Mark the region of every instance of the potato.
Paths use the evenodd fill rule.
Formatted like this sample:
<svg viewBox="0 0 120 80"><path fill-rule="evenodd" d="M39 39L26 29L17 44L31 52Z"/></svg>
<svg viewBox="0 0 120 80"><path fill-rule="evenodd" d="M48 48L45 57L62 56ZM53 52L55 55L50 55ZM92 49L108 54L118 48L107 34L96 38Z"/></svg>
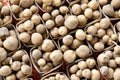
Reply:
<svg viewBox="0 0 120 80"><path fill-rule="evenodd" d="M72 16L68 16L67 19L65 19L64 25L69 29L71 30L77 28L78 24L78 18L76 16L70 15Z"/></svg>
<svg viewBox="0 0 120 80"><path fill-rule="evenodd" d="M3 42L3 46L7 49L13 51L18 48L18 44L19 45L18 41L15 37L11 36L9 37Z"/></svg>

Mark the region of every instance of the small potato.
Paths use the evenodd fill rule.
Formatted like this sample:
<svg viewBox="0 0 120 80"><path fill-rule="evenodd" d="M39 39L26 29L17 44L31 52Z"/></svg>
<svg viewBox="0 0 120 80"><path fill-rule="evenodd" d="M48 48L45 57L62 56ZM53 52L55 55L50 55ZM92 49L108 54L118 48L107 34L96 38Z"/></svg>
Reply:
<svg viewBox="0 0 120 80"><path fill-rule="evenodd" d="M91 80L100 80L100 78L101 76L99 71L95 69L92 69L91 74Z"/></svg>
<svg viewBox="0 0 120 80"><path fill-rule="evenodd" d="M96 63L97 62L93 59L87 59L86 62L89 69L90 67L90 69L95 67Z"/></svg>
<svg viewBox="0 0 120 80"><path fill-rule="evenodd" d="M58 26L62 26L64 23L64 17L62 15L58 15L55 17L55 21Z"/></svg>
<svg viewBox="0 0 120 80"><path fill-rule="evenodd" d="M17 38L17 36L15 30L10 30L9 33L10 31L10 36L12 36L16 38Z"/></svg>
<svg viewBox="0 0 120 80"><path fill-rule="evenodd" d="M106 5L108 2L108 0L99 0L100 5Z"/></svg>
<svg viewBox="0 0 120 80"><path fill-rule="evenodd" d="M24 32L25 30L24 31L24 26L25 25L22 24L18 25L17 29L19 33L20 32Z"/></svg>
<svg viewBox="0 0 120 80"><path fill-rule="evenodd" d="M102 37L105 35L106 35L106 31L103 29L99 29L97 32L97 36L101 38Z"/></svg>
<svg viewBox="0 0 120 80"><path fill-rule="evenodd" d="M28 20L24 22L23 25L25 30L29 31L33 29L34 27L34 25L32 21L30 20Z"/></svg>
<svg viewBox="0 0 120 80"><path fill-rule="evenodd" d="M30 35L26 32L24 32L19 35L19 39L24 43L29 43L30 41Z"/></svg>
<svg viewBox="0 0 120 80"><path fill-rule="evenodd" d="M109 50L106 50L105 53L110 59L113 58L113 52Z"/></svg>
<svg viewBox="0 0 120 80"><path fill-rule="evenodd" d="M72 44L73 40L73 37L70 35L66 35L65 38L64 36L62 40L64 44L68 46Z"/></svg>
<svg viewBox="0 0 120 80"><path fill-rule="evenodd" d="M109 41L110 37L108 35L104 35L102 39L102 41L106 43L107 42Z"/></svg>
<svg viewBox="0 0 120 80"><path fill-rule="evenodd" d="M82 72L83 77L87 79L90 79L91 75L91 73L90 69L84 69Z"/></svg>
<svg viewBox="0 0 120 80"><path fill-rule="evenodd" d="M56 7L58 7L62 5L62 1L60 0L53 0L53 1L52 5Z"/></svg>
<svg viewBox="0 0 120 80"><path fill-rule="evenodd" d="M11 8L12 12L16 14L20 12L20 7L17 5L12 5Z"/></svg>
<svg viewBox="0 0 120 80"><path fill-rule="evenodd" d="M100 23L98 22L93 25L98 29L100 29Z"/></svg>
<svg viewBox="0 0 120 80"><path fill-rule="evenodd" d="M63 56L65 61L69 63L70 63L74 62L76 58L76 54L75 51L71 50L66 50L68 51L65 51Z"/></svg>
<svg viewBox="0 0 120 80"><path fill-rule="evenodd" d="M65 19L64 25L69 29L71 30L76 28L78 25L78 18L76 16L70 15L72 16L68 16L67 19Z"/></svg>
<svg viewBox="0 0 120 80"><path fill-rule="evenodd" d="M80 45L79 48L76 49L76 55L77 53L78 57L83 58L85 58L89 56L90 54L90 48L89 50L88 46L84 45Z"/></svg>
<svg viewBox="0 0 120 80"><path fill-rule="evenodd" d="M42 52L38 49L34 49L32 52L32 57L37 60L42 56Z"/></svg>
<svg viewBox="0 0 120 80"><path fill-rule="evenodd" d="M31 73L31 67L28 65L22 65L21 68L21 72L23 72L23 74L27 75Z"/></svg>
<svg viewBox="0 0 120 80"><path fill-rule="evenodd" d="M106 33L107 31L107 35L112 36L112 34L114 34L113 30L110 28L108 29L107 29Z"/></svg>
<svg viewBox="0 0 120 80"><path fill-rule="evenodd" d="M50 34L53 35L51 36L55 38L59 36L59 32L57 27L54 27L50 32Z"/></svg>
<svg viewBox="0 0 120 80"><path fill-rule="evenodd" d="M58 9L56 9L51 12L52 17L55 17L59 15L60 13Z"/></svg>
<svg viewBox="0 0 120 80"><path fill-rule="evenodd" d="M44 4L43 3L42 8L45 12L50 12L54 9L53 8L52 6L48 6Z"/></svg>
<svg viewBox="0 0 120 80"><path fill-rule="evenodd" d="M54 50L55 46L53 42L51 41L53 40L45 39L42 44L42 50L50 52L48 51L50 51ZM49 46L48 47L48 45L49 45Z"/></svg>
<svg viewBox="0 0 120 80"><path fill-rule="evenodd" d="M84 11L88 6L88 4L84 3L82 4L81 5L81 9Z"/></svg>
<svg viewBox="0 0 120 80"><path fill-rule="evenodd" d="M39 33L33 33L31 36L31 42L36 45L38 45L42 44L43 40L43 38L41 34Z"/></svg>
<svg viewBox="0 0 120 80"><path fill-rule="evenodd" d="M76 65L71 66L69 70L71 74L75 74L78 70L78 65L74 64Z"/></svg>
<svg viewBox="0 0 120 80"><path fill-rule="evenodd" d="M74 4L71 9L72 13L75 15L79 15L81 12L81 6L78 4Z"/></svg>
<svg viewBox="0 0 120 80"><path fill-rule="evenodd" d="M106 76L108 79L112 79L114 74L114 70L112 68L108 68L108 74Z"/></svg>
<svg viewBox="0 0 120 80"><path fill-rule="evenodd" d="M92 10L96 10L99 6L99 4L96 0L92 0L88 3L88 7L92 9Z"/></svg>
<svg viewBox="0 0 120 80"><path fill-rule="evenodd" d="M102 66L100 69L101 74L103 75L107 75L108 73L109 68L106 66Z"/></svg>
<svg viewBox="0 0 120 80"><path fill-rule="evenodd" d="M70 80L80 80L80 79L76 74L72 74L70 78Z"/></svg>
<svg viewBox="0 0 120 80"><path fill-rule="evenodd" d="M86 8L84 12L85 17L89 18L87 19L92 18L93 12L91 8Z"/></svg>
<svg viewBox="0 0 120 80"><path fill-rule="evenodd" d="M37 11L39 10L37 6L33 5L30 7L30 9L32 12L33 13L39 12Z"/></svg>
<svg viewBox="0 0 120 80"><path fill-rule="evenodd" d="M3 20L4 25L6 23L10 23L11 17L12 16L7 15L9 16L5 16L5 17Z"/></svg>
<svg viewBox="0 0 120 80"><path fill-rule="evenodd" d="M60 34L58 35L64 36L68 33L68 29L64 26L60 26L62 27L59 27L58 33Z"/></svg>
<svg viewBox="0 0 120 80"><path fill-rule="evenodd" d="M120 57L116 57L115 59L115 63L119 65L120 65Z"/></svg>
<svg viewBox="0 0 120 80"><path fill-rule="evenodd" d="M94 49L98 51L103 51L105 47L104 44L105 43L99 42L98 42L94 44Z"/></svg>
<svg viewBox="0 0 120 80"><path fill-rule="evenodd" d="M47 25L45 26L49 29L51 29L55 26L55 22L52 20L47 20L45 24Z"/></svg>
<svg viewBox="0 0 120 80"><path fill-rule="evenodd" d="M2 65L9 65L9 62L13 59L11 57L7 57L6 59L2 61Z"/></svg>
<svg viewBox="0 0 120 80"><path fill-rule="evenodd" d="M79 39L74 39L70 47L73 49L77 49L79 46L83 44L82 41L77 40Z"/></svg>
<svg viewBox="0 0 120 80"><path fill-rule="evenodd" d="M114 76L114 80L119 80L120 78L119 73L120 75L120 68L116 69L113 75Z"/></svg>
<svg viewBox="0 0 120 80"><path fill-rule="evenodd" d="M10 74L12 75L7 76L5 80L16 80L16 76L14 74Z"/></svg>
<svg viewBox="0 0 120 80"><path fill-rule="evenodd" d="M115 41L115 40L119 39L118 38L117 34L112 34L111 37L111 39Z"/></svg>
<svg viewBox="0 0 120 80"><path fill-rule="evenodd" d="M67 6L60 6L59 10L61 14L65 14L68 13L69 10Z"/></svg>
<svg viewBox="0 0 120 80"><path fill-rule="evenodd" d="M89 42L92 44L93 45L98 42L98 37L93 37L93 40Z"/></svg>
<svg viewBox="0 0 120 80"><path fill-rule="evenodd" d="M7 6L3 6L1 10L1 14L4 15L9 15L10 11L9 7Z"/></svg>
<svg viewBox="0 0 120 80"><path fill-rule="evenodd" d="M77 16L78 20L80 26L84 26L87 22L87 20L85 16L83 15L79 15Z"/></svg>
<svg viewBox="0 0 120 80"><path fill-rule="evenodd" d="M25 76L21 70L17 72L16 75L17 78L20 79L24 78Z"/></svg>
<svg viewBox="0 0 120 80"><path fill-rule="evenodd" d="M80 78L82 78L82 70L78 70L76 73L76 75Z"/></svg>
<svg viewBox="0 0 120 80"><path fill-rule="evenodd" d="M40 24L36 26L36 31L41 34L43 34L45 31L46 30L44 25L42 24Z"/></svg>
<svg viewBox="0 0 120 80"><path fill-rule="evenodd" d="M116 68L117 66L117 65L114 59L110 59L112 60L109 60L108 66L112 68Z"/></svg>
<svg viewBox="0 0 120 80"><path fill-rule="evenodd" d="M50 61L50 56L51 52L46 52L43 54L43 58L47 61Z"/></svg>
<svg viewBox="0 0 120 80"><path fill-rule="evenodd" d="M112 0L111 2L111 6L112 5L114 9L116 9L120 8L120 4L119 6L120 0Z"/></svg>
<svg viewBox="0 0 120 80"><path fill-rule="evenodd" d="M37 63L40 67L42 67L46 65L46 60L42 58L40 58Z"/></svg>
<svg viewBox="0 0 120 80"><path fill-rule="evenodd" d="M88 41L92 41L93 40L93 36L89 34L90 35L86 35L86 40Z"/></svg>
<svg viewBox="0 0 120 80"><path fill-rule="evenodd" d="M40 24L41 20L41 18L39 14L33 14L31 18L32 23L34 23L36 25Z"/></svg>
<svg viewBox="0 0 120 80"><path fill-rule="evenodd" d="M63 56L62 52L59 50L54 50L52 53L51 51L50 58L53 62L58 62L62 60Z"/></svg>
<svg viewBox="0 0 120 80"><path fill-rule="evenodd" d="M93 13L93 19L99 19L101 16L100 12L97 10L96 9Z"/></svg>
<svg viewBox="0 0 120 80"><path fill-rule="evenodd" d="M11 36L9 37L3 42L3 46L7 49L13 51L18 48L18 44L19 46L18 41L15 37Z"/></svg>
<svg viewBox="0 0 120 80"><path fill-rule="evenodd" d="M1 47L0 48L0 62L1 62L7 58L7 53L5 49Z"/></svg>
<svg viewBox="0 0 120 80"><path fill-rule="evenodd" d="M52 16L48 13L44 13L42 16L42 19L45 21L49 20L51 17Z"/></svg>
<svg viewBox="0 0 120 80"><path fill-rule="evenodd" d="M86 34L82 29L78 29L75 34L75 36L77 39L82 41L85 40L86 36Z"/></svg>
<svg viewBox="0 0 120 80"><path fill-rule="evenodd" d="M28 64L30 60L28 55L26 54L22 56L22 61L27 64L27 62Z"/></svg>
<svg viewBox="0 0 120 80"><path fill-rule="evenodd" d="M13 60L19 61L17 60L22 60L22 56L26 53L22 50L19 50L15 52L12 56Z"/></svg>
<svg viewBox="0 0 120 80"><path fill-rule="evenodd" d="M21 66L22 65L20 61L15 61L11 64L11 68L13 71L17 71L20 70Z"/></svg>
<svg viewBox="0 0 120 80"><path fill-rule="evenodd" d="M32 15L32 11L29 9L24 9L23 14L24 18L30 18Z"/></svg>
<svg viewBox="0 0 120 80"><path fill-rule="evenodd" d="M69 47L65 45L62 45L60 49L62 49L60 50L64 52L70 49L69 48Z"/></svg>
<svg viewBox="0 0 120 80"><path fill-rule="evenodd" d="M111 17L113 17L115 13L114 14L114 9L112 5L108 4L106 6L105 4L102 8L102 11L107 15Z"/></svg>
<svg viewBox="0 0 120 80"><path fill-rule="evenodd" d="M107 65L109 61L109 59L108 55L101 53L103 54L100 54L97 58L99 65L102 66Z"/></svg>
<svg viewBox="0 0 120 80"><path fill-rule="evenodd" d="M118 45L117 44L114 48L114 52L117 54L119 54L120 52L120 46Z"/></svg>
<svg viewBox="0 0 120 80"><path fill-rule="evenodd" d="M87 68L87 63L84 61L80 61L79 63L78 61L78 66L80 70L83 70Z"/></svg>
<svg viewBox="0 0 120 80"><path fill-rule="evenodd" d="M1 27L0 30L0 35L1 39L3 37L9 36L10 32L9 34L8 28L4 27Z"/></svg>
<svg viewBox="0 0 120 80"><path fill-rule="evenodd" d="M102 20L101 18L100 24L100 28L104 29L108 29L106 28L110 27L111 23L109 19L110 18L103 18Z"/></svg>
<svg viewBox="0 0 120 80"><path fill-rule="evenodd" d="M4 65L6 66L2 66L0 69L0 75L3 76L7 76L11 74L12 72L11 68L9 67L11 66Z"/></svg>
<svg viewBox="0 0 120 80"><path fill-rule="evenodd" d="M90 35L95 35L97 32L97 28L94 26L89 26L87 29L87 33L92 34Z"/></svg>

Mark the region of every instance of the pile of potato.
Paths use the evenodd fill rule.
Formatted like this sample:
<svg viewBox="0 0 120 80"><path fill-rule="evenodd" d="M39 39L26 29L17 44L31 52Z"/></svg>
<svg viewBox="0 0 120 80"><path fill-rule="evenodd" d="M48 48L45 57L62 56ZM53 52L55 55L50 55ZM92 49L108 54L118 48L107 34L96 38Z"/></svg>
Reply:
<svg viewBox="0 0 120 80"><path fill-rule="evenodd" d="M0 0L0 26L3 25L4 25L8 24L12 22L12 18L9 7L5 5L4 4L2 0Z"/></svg>
<svg viewBox="0 0 120 80"><path fill-rule="evenodd" d="M20 44L19 42L18 35L13 25L11 24L6 26L1 26L0 29L0 47L6 49L7 52L11 52L14 51L19 48ZM12 47L11 48L11 46L12 46ZM2 53L1 52L1 54L2 54Z"/></svg>
<svg viewBox="0 0 120 80"><path fill-rule="evenodd" d="M52 71L57 68L59 68L62 64L63 55L61 51L59 50L58 49L56 45L53 41L49 39L45 39L41 45L36 48L36 47L32 49L31 53L31 57L34 64L36 68L37 68L40 73L47 73Z"/></svg>
<svg viewBox="0 0 120 80"><path fill-rule="evenodd" d="M109 48L109 47L114 45L114 43L113 42L118 40L118 35L116 34L115 27L113 27L113 25L111 23L109 18L102 18L101 20L89 25L90 26L87 26L85 31L86 31L87 36L87 40L91 46L92 46L95 51L102 51L107 48Z"/></svg>
<svg viewBox="0 0 120 80"><path fill-rule="evenodd" d="M118 45L117 45L112 49L114 50L107 50L101 53L97 58L100 68L100 70L101 74L105 76L106 78L110 80L114 79L115 80L119 80L120 78L119 74L120 70L120 46Z"/></svg>
<svg viewBox="0 0 120 80"><path fill-rule="evenodd" d="M119 5L120 1L120 0L113 0L107 1L109 0L98 0L100 4L101 8L103 12L107 17L114 18L120 18L120 3Z"/></svg>
<svg viewBox="0 0 120 80"><path fill-rule="evenodd" d="M31 18L29 19L24 20L19 22L17 25L17 29L19 33L19 38L21 42L27 46L37 45L41 45L44 39L47 38L48 34L45 26L44 25L43 20L42 22L41 18L39 14L33 14Z"/></svg>
<svg viewBox="0 0 120 80"><path fill-rule="evenodd" d="M74 62L74 63L69 66L67 71L70 78L70 80L77 80L86 79L89 80L87 79L92 80L100 80L100 73L98 69L97 68L95 59L91 58L87 58L86 60L78 60Z"/></svg>
<svg viewBox="0 0 120 80"><path fill-rule="evenodd" d="M59 41L59 45L60 49L63 53L64 60L68 63L72 63L73 62L78 58L84 59L89 57L90 56L92 52L91 49L88 44L84 42L86 37L86 33L81 29L77 29L79 30L74 31L70 34L68 34L61 39Z"/></svg>
<svg viewBox="0 0 120 80"><path fill-rule="evenodd" d="M12 12L14 17L17 19L30 18L33 14L37 13L39 9L38 8L35 4L35 1L33 0L9 0L10 8Z"/></svg>
<svg viewBox="0 0 120 80"><path fill-rule="evenodd" d="M1 64L0 71L0 75L4 77L5 80L18 80L23 79L30 75L31 75L32 71L32 66L30 65L32 65L29 57L25 50L19 50L15 52L15 53L11 55L7 55L7 52L4 50L6 49L0 48L0 52L5 54L0 54L5 56L1 57L0 59L2 60L0 60ZM3 58L4 57L4 60Z"/></svg>
<svg viewBox="0 0 120 80"><path fill-rule="evenodd" d="M83 79L90 80L101 80L101 76L109 80L118 80L120 79L119 75L120 71L120 0L0 0L0 76L5 80L33 80L30 78L32 71L32 64L37 71L41 78L40 80L79 80Z"/></svg>

